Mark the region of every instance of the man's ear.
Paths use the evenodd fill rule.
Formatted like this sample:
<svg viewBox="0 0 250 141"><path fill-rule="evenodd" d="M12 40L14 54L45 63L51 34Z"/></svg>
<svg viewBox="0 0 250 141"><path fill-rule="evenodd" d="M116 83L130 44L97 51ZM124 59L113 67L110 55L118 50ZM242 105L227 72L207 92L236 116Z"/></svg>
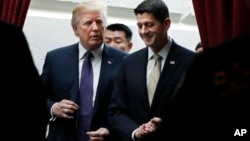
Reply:
<svg viewBox="0 0 250 141"><path fill-rule="evenodd" d="M132 50L133 44L134 43L130 42L128 44L128 52L130 52Z"/></svg>
<svg viewBox="0 0 250 141"><path fill-rule="evenodd" d="M77 29L77 26L72 26L72 28L76 36L79 36Z"/></svg>

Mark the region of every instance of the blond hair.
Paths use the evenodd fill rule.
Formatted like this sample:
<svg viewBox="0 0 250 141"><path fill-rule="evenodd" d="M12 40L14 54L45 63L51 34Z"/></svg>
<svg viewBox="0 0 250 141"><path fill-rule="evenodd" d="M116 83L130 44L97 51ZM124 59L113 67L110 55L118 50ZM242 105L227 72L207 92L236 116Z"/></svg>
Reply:
<svg viewBox="0 0 250 141"><path fill-rule="evenodd" d="M77 25L80 20L81 16L82 13L96 11L100 12L102 15L103 20L104 22L104 26L106 26L107 20L107 6L106 4L101 2L97 0L85 0L85 1L80 3L76 5L72 12L72 14L71 25L73 26Z"/></svg>

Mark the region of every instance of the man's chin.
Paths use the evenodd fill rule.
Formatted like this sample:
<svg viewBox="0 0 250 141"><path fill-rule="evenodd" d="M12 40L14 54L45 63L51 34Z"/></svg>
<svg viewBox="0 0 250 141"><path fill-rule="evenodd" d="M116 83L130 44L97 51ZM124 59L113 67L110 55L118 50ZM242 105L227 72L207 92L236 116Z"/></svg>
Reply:
<svg viewBox="0 0 250 141"><path fill-rule="evenodd" d="M151 46L152 45L152 41L148 39L149 40L145 40L144 38L143 42L144 42L146 46Z"/></svg>
<svg viewBox="0 0 250 141"><path fill-rule="evenodd" d="M144 42L146 46L152 46L152 43L148 42Z"/></svg>
<svg viewBox="0 0 250 141"><path fill-rule="evenodd" d="M91 42L89 45L91 49L95 49L100 47L102 44L102 42Z"/></svg>

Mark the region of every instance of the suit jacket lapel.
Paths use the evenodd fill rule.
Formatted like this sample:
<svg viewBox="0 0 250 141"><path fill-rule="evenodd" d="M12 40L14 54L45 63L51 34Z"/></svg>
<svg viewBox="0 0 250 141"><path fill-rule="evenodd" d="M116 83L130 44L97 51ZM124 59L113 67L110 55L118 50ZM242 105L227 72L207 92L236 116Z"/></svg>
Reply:
<svg viewBox="0 0 250 141"><path fill-rule="evenodd" d="M69 52L68 55L68 59L65 59L65 61L69 61L69 64L71 64L70 68L70 72L67 72L70 74L68 80L69 78L70 85L72 85L70 92L71 93L70 96L71 96L70 99L74 101L77 101L79 92L79 66L78 68L79 64L79 59L78 55L79 57L78 43L73 45L71 46L73 46Z"/></svg>
<svg viewBox="0 0 250 141"><path fill-rule="evenodd" d="M147 64L148 60L147 58L148 54L148 50L146 47L144 52L142 52L142 53L138 59L139 64L138 62L137 66L138 64L138 69L136 69L134 70L139 72L138 73L134 73L138 75L134 77L136 81L137 80L138 82L136 83L140 85L136 87L139 89L142 89L140 90L139 90L145 99L145 104L143 105L148 105L148 111L149 109L149 104L147 90Z"/></svg>
<svg viewBox="0 0 250 141"><path fill-rule="evenodd" d="M143 105L147 106L143 109L145 109L149 110L150 109L149 104L147 92L147 64L148 48L146 47L145 49L141 50L141 52L135 56L137 58L135 58L133 63L135 63L136 64L131 64L131 71L130 73L134 76L131 78L135 78L132 80L134 81L133 83L137 85L136 88L138 89L137 92L140 92L136 95L140 95L142 103L144 103Z"/></svg>
<svg viewBox="0 0 250 141"><path fill-rule="evenodd" d="M168 55L164 65L164 67L161 74L156 90L154 98L152 104L152 106L156 104L154 103L157 103L158 99L165 89L168 89L168 87L167 87L170 80L171 80L173 76L174 78L173 74L178 66L181 64L180 59L179 55L180 55L178 51L178 47L173 41L173 44Z"/></svg>

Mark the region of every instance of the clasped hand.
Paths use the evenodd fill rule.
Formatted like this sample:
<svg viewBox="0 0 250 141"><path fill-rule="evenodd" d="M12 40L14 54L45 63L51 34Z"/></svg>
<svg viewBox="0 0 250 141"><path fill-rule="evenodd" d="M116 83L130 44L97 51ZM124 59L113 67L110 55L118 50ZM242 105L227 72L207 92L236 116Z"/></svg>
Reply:
<svg viewBox="0 0 250 141"><path fill-rule="evenodd" d="M73 113L75 113L79 108L79 106L74 102L70 100L62 99L64 100L59 101L61 102L56 102L52 107L52 113L54 116L63 118L72 119L74 118Z"/></svg>
<svg viewBox="0 0 250 141"><path fill-rule="evenodd" d="M151 134L156 131L159 126L159 125L162 121L162 119L157 117L153 117L150 121L139 126L136 131L134 135L136 139L140 140L141 139Z"/></svg>

